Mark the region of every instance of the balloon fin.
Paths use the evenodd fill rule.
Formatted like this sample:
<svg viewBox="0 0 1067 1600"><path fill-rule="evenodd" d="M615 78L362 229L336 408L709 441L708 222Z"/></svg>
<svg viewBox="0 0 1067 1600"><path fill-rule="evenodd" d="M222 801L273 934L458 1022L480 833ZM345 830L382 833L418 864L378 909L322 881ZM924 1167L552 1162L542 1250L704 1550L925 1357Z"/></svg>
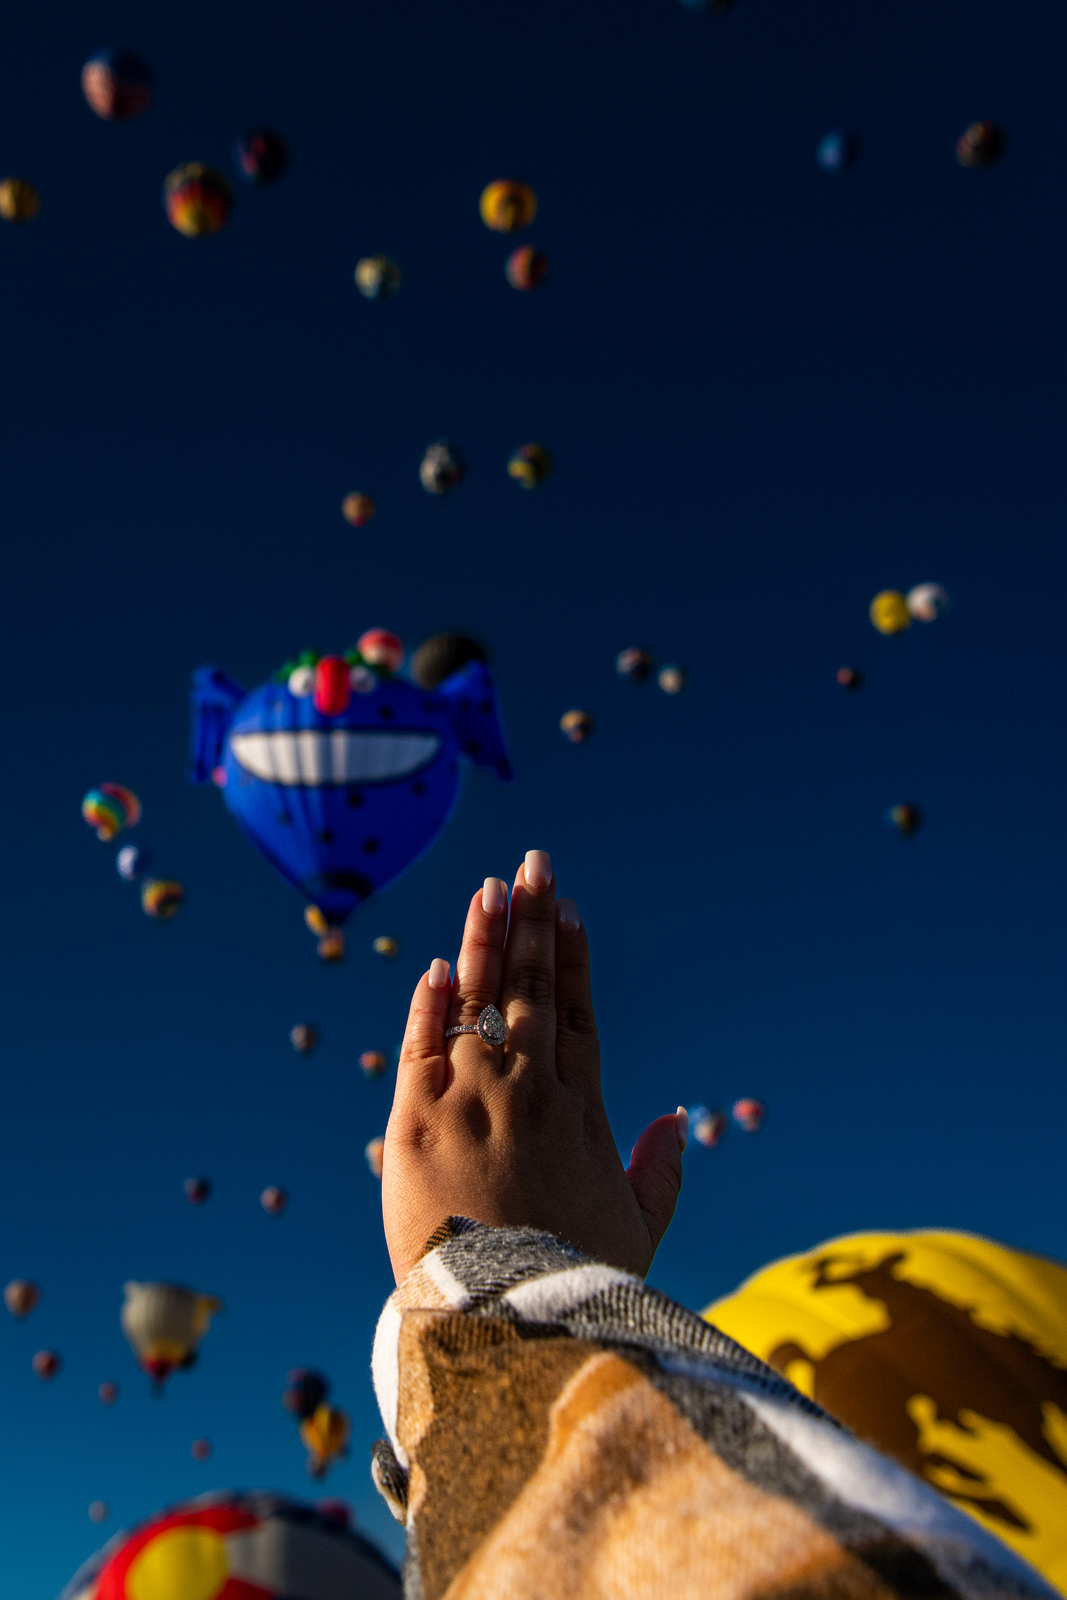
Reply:
<svg viewBox="0 0 1067 1600"><path fill-rule="evenodd" d="M188 776L191 783L202 784L212 781L212 775L223 759L226 738L234 709L245 696L246 691L219 669L204 666L193 673L191 688L191 729Z"/></svg>
<svg viewBox="0 0 1067 1600"><path fill-rule="evenodd" d="M488 665L482 661L470 661L447 678L438 686L437 693L447 701L453 726L461 749L475 764L493 766L503 781L513 777L496 689Z"/></svg>

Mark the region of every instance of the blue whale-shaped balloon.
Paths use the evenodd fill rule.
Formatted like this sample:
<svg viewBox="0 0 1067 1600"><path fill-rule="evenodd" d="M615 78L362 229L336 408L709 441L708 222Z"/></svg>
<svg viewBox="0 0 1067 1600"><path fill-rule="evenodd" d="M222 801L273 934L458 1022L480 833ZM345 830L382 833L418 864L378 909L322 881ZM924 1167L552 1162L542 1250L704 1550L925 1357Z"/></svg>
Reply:
<svg viewBox="0 0 1067 1600"><path fill-rule="evenodd" d="M190 779L196 783L216 782L244 834L284 879L316 905L330 924L339 925L368 896L390 883L427 850L444 828L458 797L461 754L509 779L511 772L493 679L485 661L471 661L430 691L348 657L304 658L304 665L248 692L218 669L205 666L193 674ZM318 706L346 700L342 710L322 711Z"/></svg>

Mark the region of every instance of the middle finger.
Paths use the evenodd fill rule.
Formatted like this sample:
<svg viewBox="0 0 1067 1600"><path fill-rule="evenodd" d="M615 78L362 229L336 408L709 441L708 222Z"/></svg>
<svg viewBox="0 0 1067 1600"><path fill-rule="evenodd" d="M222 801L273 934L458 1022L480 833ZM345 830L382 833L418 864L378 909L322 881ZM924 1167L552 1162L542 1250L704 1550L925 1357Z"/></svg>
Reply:
<svg viewBox="0 0 1067 1600"><path fill-rule="evenodd" d="M555 1005L555 885L550 858L546 851L530 850L516 876L511 902L511 923L506 944L500 1006L508 1026L507 1056L517 1054L536 1066L545 1065L554 1073L556 1024Z"/></svg>

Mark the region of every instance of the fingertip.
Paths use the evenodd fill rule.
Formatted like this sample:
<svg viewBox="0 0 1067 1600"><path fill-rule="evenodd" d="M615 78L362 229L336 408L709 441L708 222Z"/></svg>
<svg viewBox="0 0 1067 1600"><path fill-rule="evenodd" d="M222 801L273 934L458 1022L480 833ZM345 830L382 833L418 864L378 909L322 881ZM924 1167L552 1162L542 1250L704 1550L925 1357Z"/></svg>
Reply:
<svg viewBox="0 0 1067 1600"><path fill-rule="evenodd" d="M481 909L486 916L494 917L506 914L509 901L508 886L503 879L487 876L480 894Z"/></svg>
<svg viewBox="0 0 1067 1600"><path fill-rule="evenodd" d="M689 1115L686 1107L678 1106L675 1115L676 1129L679 1146L683 1154L687 1146L689 1135Z"/></svg>
<svg viewBox="0 0 1067 1600"><path fill-rule="evenodd" d="M428 984L431 990L449 989L451 980L450 975L450 963L442 958L435 958L431 963L427 976Z"/></svg>
<svg viewBox="0 0 1067 1600"><path fill-rule="evenodd" d="M553 880L553 871L549 853L542 850L531 850L526 853L522 870L522 880L526 887L532 894L541 895L551 887Z"/></svg>

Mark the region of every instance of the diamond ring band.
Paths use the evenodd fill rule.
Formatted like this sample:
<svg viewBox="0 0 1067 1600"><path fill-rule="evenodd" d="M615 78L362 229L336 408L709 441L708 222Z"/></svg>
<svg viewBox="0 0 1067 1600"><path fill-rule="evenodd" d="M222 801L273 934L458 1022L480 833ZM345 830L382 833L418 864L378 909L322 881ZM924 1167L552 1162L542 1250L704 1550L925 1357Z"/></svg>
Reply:
<svg viewBox="0 0 1067 1600"><path fill-rule="evenodd" d="M480 1013L476 1024L455 1026L446 1030L444 1036L446 1040L459 1034L476 1034L486 1043L492 1046L503 1047L507 1037L507 1024L496 1006L489 1004Z"/></svg>

